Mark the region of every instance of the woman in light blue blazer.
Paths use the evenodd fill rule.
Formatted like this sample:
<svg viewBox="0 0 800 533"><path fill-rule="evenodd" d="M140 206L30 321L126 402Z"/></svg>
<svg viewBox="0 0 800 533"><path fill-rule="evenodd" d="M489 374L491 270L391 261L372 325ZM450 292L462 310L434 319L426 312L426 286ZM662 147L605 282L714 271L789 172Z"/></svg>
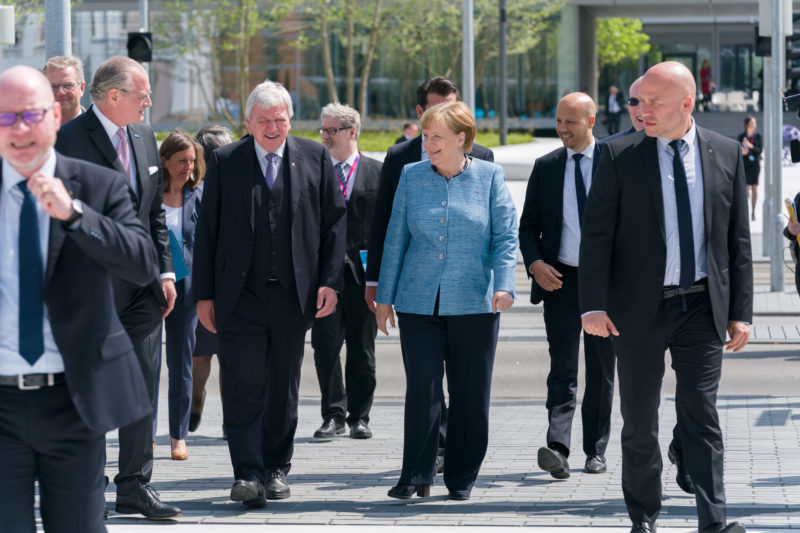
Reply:
<svg viewBox="0 0 800 533"><path fill-rule="evenodd" d="M387 334L386 323L395 324L392 305L397 312L407 381L405 405L403 466L398 484L388 492L391 497L406 499L414 495L429 496L434 473L437 448L443 373L446 369L450 402L443 478L451 499L468 500L487 448L490 388L499 324L499 313L512 307L518 244L516 211L501 166L468 157L476 132L475 122L465 103L449 102L429 108L422 117L424 147L430 160L408 165L403 170L394 201L383 254L377 294L376 317L379 329Z"/></svg>

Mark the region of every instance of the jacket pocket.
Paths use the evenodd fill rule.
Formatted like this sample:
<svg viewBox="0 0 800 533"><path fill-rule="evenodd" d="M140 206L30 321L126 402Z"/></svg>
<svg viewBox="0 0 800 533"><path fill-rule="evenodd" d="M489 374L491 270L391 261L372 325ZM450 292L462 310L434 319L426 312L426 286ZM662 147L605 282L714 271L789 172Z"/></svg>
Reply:
<svg viewBox="0 0 800 533"><path fill-rule="evenodd" d="M132 349L131 343L127 334L123 329L119 331L111 334L107 337L98 341L100 355L103 360L112 360L123 355Z"/></svg>

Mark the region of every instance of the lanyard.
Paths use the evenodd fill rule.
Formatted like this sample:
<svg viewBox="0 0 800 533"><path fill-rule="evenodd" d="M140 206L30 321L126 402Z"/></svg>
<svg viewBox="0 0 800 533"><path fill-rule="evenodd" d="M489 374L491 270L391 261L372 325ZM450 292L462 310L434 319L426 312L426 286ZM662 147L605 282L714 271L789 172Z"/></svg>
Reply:
<svg viewBox="0 0 800 533"><path fill-rule="evenodd" d="M356 157L343 184L338 174L339 173L335 173L338 181L339 181L340 187L345 198L347 197L346 191L350 180L359 162L360 154L356 156ZM340 163L345 163L344 161Z"/></svg>

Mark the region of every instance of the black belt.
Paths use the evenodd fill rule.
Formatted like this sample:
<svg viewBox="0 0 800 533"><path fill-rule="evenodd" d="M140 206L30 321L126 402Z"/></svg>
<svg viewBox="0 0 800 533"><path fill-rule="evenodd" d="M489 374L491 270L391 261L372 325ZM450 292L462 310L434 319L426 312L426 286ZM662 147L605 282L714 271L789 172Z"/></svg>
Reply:
<svg viewBox="0 0 800 533"><path fill-rule="evenodd" d="M699 293L707 291L707 279L703 279L696 282L687 289L682 289L677 286L665 286L662 291L662 299L666 299L678 296L683 296L685 295Z"/></svg>
<svg viewBox="0 0 800 533"><path fill-rule="evenodd" d="M14 387L20 390L33 390L65 383L65 375L63 371L59 373L51 374L0 375L0 386Z"/></svg>

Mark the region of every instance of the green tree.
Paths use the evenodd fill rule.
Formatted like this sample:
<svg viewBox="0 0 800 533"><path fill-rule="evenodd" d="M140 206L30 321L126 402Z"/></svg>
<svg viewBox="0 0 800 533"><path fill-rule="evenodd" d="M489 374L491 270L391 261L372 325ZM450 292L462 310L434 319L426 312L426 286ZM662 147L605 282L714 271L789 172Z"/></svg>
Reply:
<svg viewBox="0 0 800 533"><path fill-rule="evenodd" d="M599 18L597 22L596 35L596 44L598 67L598 73L604 66L615 66L626 60L636 60L643 54L648 53L650 49L649 36L642 32L642 24L639 19L627 18Z"/></svg>

